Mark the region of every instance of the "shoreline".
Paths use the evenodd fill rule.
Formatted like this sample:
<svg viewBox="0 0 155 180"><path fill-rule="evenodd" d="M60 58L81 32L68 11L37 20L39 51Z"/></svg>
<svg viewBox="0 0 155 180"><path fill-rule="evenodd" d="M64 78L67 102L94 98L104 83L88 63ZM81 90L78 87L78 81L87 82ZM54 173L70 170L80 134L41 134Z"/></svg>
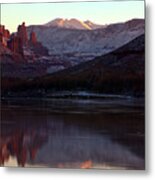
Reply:
<svg viewBox="0 0 155 180"><path fill-rule="evenodd" d="M107 99L132 99L145 99L145 96L139 96L120 94L112 94L98 93L82 91L73 92L71 91L63 91L59 92L47 93L42 94L36 93L37 94L22 93L22 95L19 91L19 93L4 95L1 96L1 100L10 99L23 99L21 98L33 100L34 99L42 100L45 99L79 99L102 99L100 100Z"/></svg>

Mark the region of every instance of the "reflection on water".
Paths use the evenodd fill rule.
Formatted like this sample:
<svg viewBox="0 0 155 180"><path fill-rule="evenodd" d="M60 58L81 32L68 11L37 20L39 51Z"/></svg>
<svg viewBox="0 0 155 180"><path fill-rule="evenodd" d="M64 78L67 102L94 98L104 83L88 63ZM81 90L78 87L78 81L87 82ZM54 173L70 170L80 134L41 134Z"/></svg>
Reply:
<svg viewBox="0 0 155 180"><path fill-rule="evenodd" d="M2 115L1 125L0 158L0 164L7 166L27 166L48 167L71 168L95 168L110 169L114 168L129 169L144 169L144 109L142 100L129 99L95 100L46 100L39 101L30 99L25 101L19 99L8 101L3 102L1 111Z"/></svg>

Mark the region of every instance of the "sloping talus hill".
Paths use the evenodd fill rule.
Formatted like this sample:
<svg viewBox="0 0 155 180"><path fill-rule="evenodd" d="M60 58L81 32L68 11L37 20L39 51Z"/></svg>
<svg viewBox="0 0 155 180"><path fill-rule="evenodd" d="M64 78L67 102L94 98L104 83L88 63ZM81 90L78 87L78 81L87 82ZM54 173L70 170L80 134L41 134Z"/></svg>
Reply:
<svg viewBox="0 0 155 180"><path fill-rule="evenodd" d="M124 94L138 96L144 96L144 91L145 59L145 38L144 34L143 34L120 48L108 54L98 57L91 61L83 63L79 65L73 67L54 74L53 75L45 76L41 78L37 78L32 80L28 82L23 82L12 88L15 91L23 91L30 90L36 92L40 91L45 93L45 94L54 90L68 90L72 91L77 90L81 90L97 92L102 93L111 93Z"/></svg>
<svg viewBox="0 0 155 180"><path fill-rule="evenodd" d="M144 94L144 72L145 67L144 42L144 35L142 35L135 39L126 45L106 55L98 57L91 61L77 66L56 74L52 76L48 76L41 80L43 83L42 85L45 87L49 86L50 87L55 86L61 89L72 89L83 88L83 89L96 91L108 93L123 93L139 95L140 94Z"/></svg>

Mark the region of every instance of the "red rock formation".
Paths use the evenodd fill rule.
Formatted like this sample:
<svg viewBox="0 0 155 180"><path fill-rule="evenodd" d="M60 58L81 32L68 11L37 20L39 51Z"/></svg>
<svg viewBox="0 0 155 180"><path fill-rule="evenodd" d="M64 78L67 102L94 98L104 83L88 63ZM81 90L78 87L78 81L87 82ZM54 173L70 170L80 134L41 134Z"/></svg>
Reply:
<svg viewBox="0 0 155 180"><path fill-rule="evenodd" d="M4 25L0 25L0 42L3 46L7 47L7 42L10 37L10 33L9 30L5 29L5 26Z"/></svg>
<svg viewBox="0 0 155 180"><path fill-rule="evenodd" d="M28 41L27 31L26 28L25 23L22 23L22 25L19 25L17 31L17 32L18 33L14 34L11 35L9 40L7 46L12 52L17 53L23 55L23 47L27 45ZM8 31L6 31L4 32L5 36L8 36L9 35ZM4 31L4 29L2 26L1 31Z"/></svg>
<svg viewBox="0 0 155 180"><path fill-rule="evenodd" d="M0 31L0 43L3 44L3 35Z"/></svg>
<svg viewBox="0 0 155 180"><path fill-rule="evenodd" d="M30 43L32 44L36 44L37 42L37 40L35 32L32 31L30 34Z"/></svg>
<svg viewBox="0 0 155 180"><path fill-rule="evenodd" d="M30 34L30 40L29 38L28 48L30 48L33 53L36 57L41 56L47 56L48 54L48 49L47 48L43 46L41 42L38 42L36 35L36 33L32 31Z"/></svg>
<svg viewBox="0 0 155 180"><path fill-rule="evenodd" d="M28 36L27 29L24 22L23 21L22 25L19 25L17 29L17 33L13 34L10 37L10 33L6 28L5 30L5 26L1 25L0 26L0 44L5 47L8 48L14 53L21 55L26 58L26 57L30 59L36 57L42 56L44 55L48 55L48 51L46 47L45 47L39 42L38 41L35 32L31 31L29 39Z"/></svg>
<svg viewBox="0 0 155 180"><path fill-rule="evenodd" d="M25 22L23 22L22 25L20 25L18 26L17 35L20 39L21 37L21 43L24 45L22 46L27 45L28 39L27 30L26 29Z"/></svg>
<svg viewBox="0 0 155 180"><path fill-rule="evenodd" d="M9 38L10 37L10 33L9 30L6 29L4 32L4 37Z"/></svg>
<svg viewBox="0 0 155 180"><path fill-rule="evenodd" d="M0 25L0 33L3 34L4 37L9 38L10 34L9 30L5 29L5 26L4 25Z"/></svg>
<svg viewBox="0 0 155 180"><path fill-rule="evenodd" d="M22 41L20 37L14 34L13 34L8 42L8 47L12 52L22 54L23 56L23 46Z"/></svg>
<svg viewBox="0 0 155 180"><path fill-rule="evenodd" d="M4 31L4 25L0 25L0 33L3 33Z"/></svg>

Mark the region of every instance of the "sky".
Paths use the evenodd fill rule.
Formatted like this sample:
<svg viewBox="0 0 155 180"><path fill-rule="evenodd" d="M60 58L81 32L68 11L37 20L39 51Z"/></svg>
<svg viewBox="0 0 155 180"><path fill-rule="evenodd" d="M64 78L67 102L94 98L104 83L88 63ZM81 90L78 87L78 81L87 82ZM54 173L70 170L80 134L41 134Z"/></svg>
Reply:
<svg viewBox="0 0 155 180"><path fill-rule="evenodd" d="M135 18L144 18L144 1L138 0L139 1L132 0L128 1L115 1L107 2L109 1L95 2L80 2L48 3L25 3L19 4L21 3L13 4L1 4L1 24L5 25L6 28L10 30L10 32L16 32L17 26L23 22L25 22L27 26L33 24L37 25L40 24L44 24L56 18L68 18L66 19L75 18L83 21L85 20L89 20L95 23L100 24L108 24L127 21L127 20Z"/></svg>

